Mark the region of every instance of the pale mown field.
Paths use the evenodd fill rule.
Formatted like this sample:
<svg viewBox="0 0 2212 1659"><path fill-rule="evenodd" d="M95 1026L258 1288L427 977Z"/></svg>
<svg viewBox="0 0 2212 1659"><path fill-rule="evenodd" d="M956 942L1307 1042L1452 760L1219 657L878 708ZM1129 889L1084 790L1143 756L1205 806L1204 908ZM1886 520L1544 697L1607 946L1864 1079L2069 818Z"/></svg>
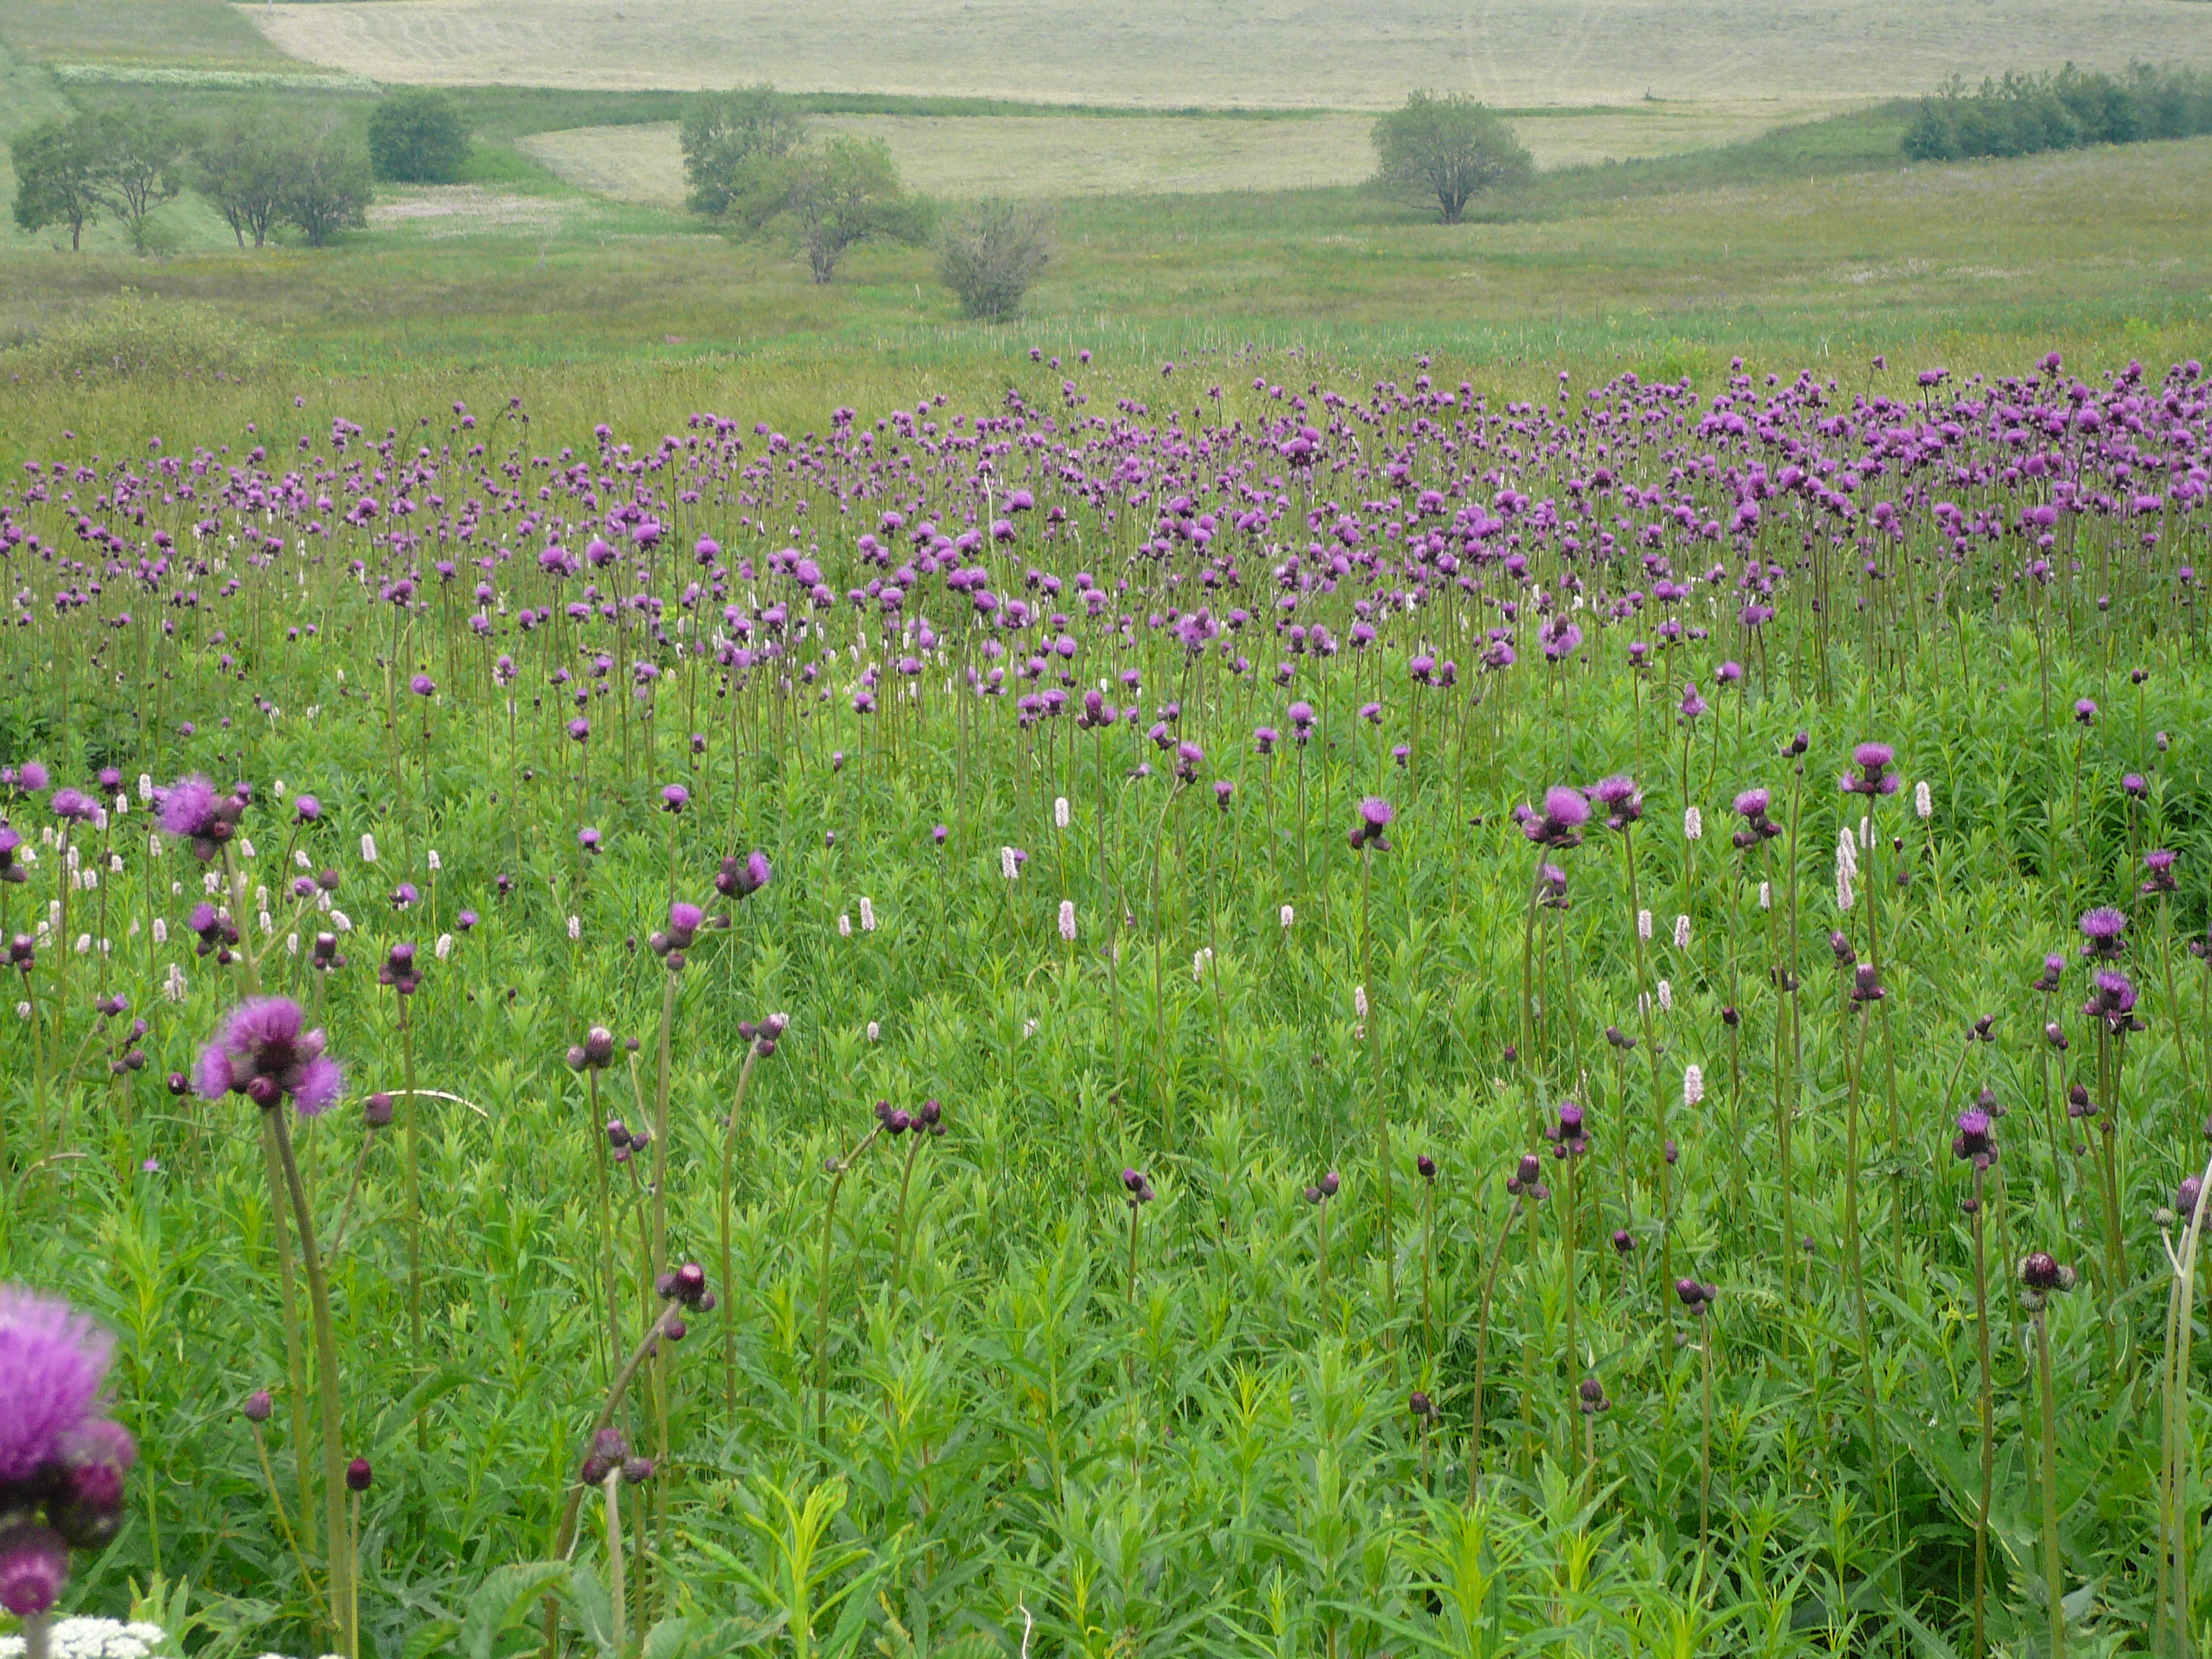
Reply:
<svg viewBox="0 0 2212 1659"><path fill-rule="evenodd" d="M972 96L1152 106L1386 107L1418 85L1462 88L1506 106L1621 102L1643 99L1840 100L1925 90L1948 76L2078 62L2118 67L2134 58L2212 64L2212 5L2180 0L855 0L835 8L800 0L374 0L370 3L237 7L290 54L394 82L684 89L768 81L789 89Z"/></svg>
<svg viewBox="0 0 2212 1659"><path fill-rule="evenodd" d="M908 185L931 194L1052 198L1072 195L1286 189L1355 184L1373 172L1370 116L1332 114L1290 119L1249 120L1173 117L974 117L842 116L816 118L820 131L884 139ZM1783 105L1741 104L1630 107L1616 113L1517 118L1513 125L1541 167L1656 155L1723 143L1753 135L1785 118ZM676 126L665 123L573 129L530 136L520 145L580 188L619 199L671 206L683 202L684 185Z"/></svg>

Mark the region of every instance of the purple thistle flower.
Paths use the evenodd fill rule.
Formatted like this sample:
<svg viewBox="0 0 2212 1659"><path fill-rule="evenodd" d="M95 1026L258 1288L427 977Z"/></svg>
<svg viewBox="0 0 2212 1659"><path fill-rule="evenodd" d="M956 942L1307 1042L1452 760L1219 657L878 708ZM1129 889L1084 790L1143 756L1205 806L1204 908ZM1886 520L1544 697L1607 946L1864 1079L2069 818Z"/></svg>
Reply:
<svg viewBox="0 0 2212 1659"><path fill-rule="evenodd" d="M2172 850L2155 849L2143 854L2143 861L2148 878L2142 884L2139 890L2145 896L2177 891L2179 887L2172 872L2178 856Z"/></svg>
<svg viewBox="0 0 2212 1659"><path fill-rule="evenodd" d="M768 884L772 878L772 867L764 852L756 849L742 860L732 855L723 858L714 881L715 889L725 896L743 899ZM941 845L943 837L941 828L936 838Z"/></svg>
<svg viewBox="0 0 2212 1659"><path fill-rule="evenodd" d="M322 811L322 806L318 797L313 794L302 793L295 798L295 822L301 823L312 823L319 820Z"/></svg>
<svg viewBox="0 0 2212 1659"><path fill-rule="evenodd" d="M1589 800L1579 791L1560 784L1547 790L1541 816L1530 811L1522 820L1522 830L1527 838L1538 846L1568 849L1580 844L1582 830L1590 816Z"/></svg>
<svg viewBox="0 0 2212 1659"><path fill-rule="evenodd" d="M337 1099L343 1086L343 1072L324 1052L326 1038L322 1030L303 1030L304 1017L297 1004L284 997L263 997L240 1004L202 1052L195 1079L202 1097L214 1100L228 1092L243 1093L264 1109L276 1106L288 1096L302 1116L318 1116Z"/></svg>
<svg viewBox="0 0 2212 1659"><path fill-rule="evenodd" d="M2081 955L2100 960L2114 959L2123 953L2127 946L2124 936L2129 918L2115 907L2100 906L2083 913L2078 925L2085 940Z"/></svg>
<svg viewBox="0 0 2212 1659"><path fill-rule="evenodd" d="M1606 828L1622 832L1642 816L1643 797L1632 777L1623 774L1603 779L1591 789L1590 794L1596 805L1607 811Z"/></svg>
<svg viewBox="0 0 2212 1659"><path fill-rule="evenodd" d="M1870 742L1856 744L1852 752L1852 763L1859 769L1856 775L1846 774L1838 778L1839 787L1844 793L1874 797L1894 794L1899 787L1900 777L1891 769L1894 752L1888 744Z"/></svg>
<svg viewBox="0 0 2212 1659"><path fill-rule="evenodd" d="M19 1524L0 1529L0 1607L20 1618L35 1618L53 1607L68 1577L68 1544L58 1532L42 1526Z"/></svg>
<svg viewBox="0 0 2212 1659"><path fill-rule="evenodd" d="M433 695L436 690L434 683L428 674L418 673L413 676L410 683L410 690L418 696L428 697Z"/></svg>
<svg viewBox="0 0 2212 1659"><path fill-rule="evenodd" d="M32 761L24 763L20 771L20 783L23 789L33 792L43 790L48 787L50 777L47 769L40 762Z"/></svg>
<svg viewBox="0 0 2212 1659"><path fill-rule="evenodd" d="M205 860L212 857L217 843L228 837L231 826L222 815L223 803L211 782L201 775L189 775L157 794L158 821L162 830L173 836L191 842L195 855Z"/></svg>
<svg viewBox="0 0 2212 1659"><path fill-rule="evenodd" d="M681 813L690 803L690 794L687 787L680 784L672 784L662 788L660 796L663 810L672 813Z"/></svg>
<svg viewBox="0 0 2212 1659"><path fill-rule="evenodd" d="M1357 822L1350 833L1350 844L1356 852L1370 845L1384 852L1391 849L1384 832L1395 817L1389 801L1380 797L1367 797L1359 803Z"/></svg>
<svg viewBox="0 0 2212 1659"><path fill-rule="evenodd" d="M22 1286L0 1285L0 1486L28 1480L63 1456L64 1439L85 1422L96 1407L112 1352L112 1340L102 1329L61 1300L43 1297Z"/></svg>
<svg viewBox="0 0 2212 1659"><path fill-rule="evenodd" d="M63 788L54 792L49 801L50 809L56 817L65 822L90 822L100 815L100 810L95 803L82 793L73 788Z"/></svg>

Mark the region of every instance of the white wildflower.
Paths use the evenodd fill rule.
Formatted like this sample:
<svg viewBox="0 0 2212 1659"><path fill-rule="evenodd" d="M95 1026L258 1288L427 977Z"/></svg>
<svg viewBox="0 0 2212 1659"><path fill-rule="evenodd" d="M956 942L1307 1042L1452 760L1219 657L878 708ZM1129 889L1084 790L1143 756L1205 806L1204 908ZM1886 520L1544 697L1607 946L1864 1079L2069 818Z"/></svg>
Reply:
<svg viewBox="0 0 2212 1659"><path fill-rule="evenodd" d="M1703 824L1700 809L1695 805L1686 807L1684 817L1684 832L1686 839L1695 842L1702 838Z"/></svg>
<svg viewBox="0 0 2212 1659"><path fill-rule="evenodd" d="M1771 907L1771 883L1767 881L1760 881L1758 897L1759 908L1762 910L1769 910Z"/></svg>
<svg viewBox="0 0 2212 1659"><path fill-rule="evenodd" d="M1858 872L1858 846L1849 829L1839 830L1836 857L1838 871L1855 879Z"/></svg>
<svg viewBox="0 0 2212 1659"><path fill-rule="evenodd" d="M870 897L863 895L859 902L861 931L872 933L876 930L877 921L875 912Z"/></svg>
<svg viewBox="0 0 2212 1659"><path fill-rule="evenodd" d="M1054 806L1054 817L1055 827L1061 830L1068 830L1071 821L1071 811L1069 801L1065 796L1056 797Z"/></svg>
<svg viewBox="0 0 2212 1659"><path fill-rule="evenodd" d="M298 953L300 940L298 933L295 932L288 933L286 943L287 954L295 957Z"/></svg>
<svg viewBox="0 0 2212 1659"><path fill-rule="evenodd" d="M1924 821L1932 817L1933 809L1932 796L1929 784L1924 780L1916 783L1914 793L1914 806L1917 816Z"/></svg>
<svg viewBox="0 0 2212 1659"><path fill-rule="evenodd" d="M1639 939L1648 941L1653 938L1653 918L1651 911L1647 908L1638 910L1637 916L1637 930Z"/></svg>
<svg viewBox="0 0 2212 1659"><path fill-rule="evenodd" d="M1686 915L1679 915L1674 924L1673 937L1674 947L1678 950L1687 950L1691 939L1691 918Z"/></svg>
<svg viewBox="0 0 2212 1659"><path fill-rule="evenodd" d="M161 918L155 918L152 926L153 941L158 945L167 944L168 936L168 930L166 920Z"/></svg>
<svg viewBox="0 0 2212 1659"><path fill-rule="evenodd" d="M434 946L434 955L441 962L450 959L454 943L453 934L448 933L440 934Z"/></svg>
<svg viewBox="0 0 2212 1659"><path fill-rule="evenodd" d="M239 844L241 857L246 860L251 860L256 857L255 848L250 839L241 838Z"/></svg>
<svg viewBox="0 0 2212 1659"><path fill-rule="evenodd" d="M378 849L373 835L365 832L362 836L360 845L361 856L363 862L372 864L378 862Z"/></svg>
<svg viewBox="0 0 2212 1659"><path fill-rule="evenodd" d="M342 933L350 933L353 926L349 915L332 907L329 914L334 931Z"/></svg>
<svg viewBox="0 0 2212 1659"><path fill-rule="evenodd" d="M872 1043L879 1042L881 1034L880 1022L871 1020L865 1028L867 1041Z"/></svg>
<svg viewBox="0 0 2212 1659"><path fill-rule="evenodd" d="M89 954L92 947L92 936L88 933L78 935L74 946L76 953L82 956Z"/></svg>
<svg viewBox="0 0 2212 1659"><path fill-rule="evenodd" d="M1854 907L1855 893L1850 873L1839 864L1836 872L1836 903L1840 911L1848 912Z"/></svg>
<svg viewBox="0 0 2212 1659"><path fill-rule="evenodd" d="M270 912L265 909L258 912L258 918L262 933L265 936L273 934L273 919Z"/></svg>
<svg viewBox="0 0 2212 1659"><path fill-rule="evenodd" d="M1059 908L1058 925L1060 933L1064 940L1072 943L1077 939L1077 922L1075 904L1072 900L1063 900Z"/></svg>
<svg viewBox="0 0 2212 1659"><path fill-rule="evenodd" d="M1364 984L1355 985L1353 997L1354 1011L1357 1018L1364 1021L1369 1017L1370 1005L1366 988Z"/></svg>
<svg viewBox="0 0 2212 1659"><path fill-rule="evenodd" d="M427 867L430 872L434 873L441 872L443 866L440 854L436 849L433 848L427 852Z"/></svg>
<svg viewBox="0 0 2212 1659"><path fill-rule="evenodd" d="M150 803L154 796L154 782L150 774L142 772L137 778L137 790L142 803Z"/></svg>
<svg viewBox="0 0 2212 1659"><path fill-rule="evenodd" d="M1019 878L1020 864L1016 856L1016 849L1011 846L1006 846L1001 848L1001 872L1003 878L1011 881Z"/></svg>
<svg viewBox="0 0 2212 1659"><path fill-rule="evenodd" d="M1670 981L1661 979L1657 983L1656 990L1659 1008L1662 1012L1671 1012L1674 1004Z"/></svg>
<svg viewBox="0 0 2212 1659"><path fill-rule="evenodd" d="M581 925L580 917L573 915L567 919L567 932L570 941L576 941L580 939Z"/></svg>
<svg viewBox="0 0 2212 1659"><path fill-rule="evenodd" d="M272 795L276 800L281 801L285 798L287 792L287 784L283 779L278 778L274 782L272 787Z"/></svg>
<svg viewBox="0 0 2212 1659"><path fill-rule="evenodd" d="M837 930L841 937L848 939L852 936L853 929L850 915L841 913L837 919Z"/></svg>
<svg viewBox="0 0 2212 1659"><path fill-rule="evenodd" d="M19 1002L16 1006L17 1017L21 1019L27 1020L31 1018L33 1011L32 1004L28 1000Z"/></svg>
<svg viewBox="0 0 2212 1659"><path fill-rule="evenodd" d="M1286 932L1291 928L1295 920L1294 908L1286 902L1280 907L1279 916L1280 927Z"/></svg>
<svg viewBox="0 0 2212 1659"><path fill-rule="evenodd" d="M1024 1038L1034 1037L1039 1030L1038 1021L1032 1018L1024 1021L1023 1033Z"/></svg>
<svg viewBox="0 0 2212 1659"><path fill-rule="evenodd" d="M1212 961L1213 952L1211 947L1202 947L1194 954L1193 962L1194 979L1202 982L1205 972Z"/></svg>
<svg viewBox="0 0 2212 1659"><path fill-rule="evenodd" d="M1682 1090L1684 1106L1693 1108L1701 1103L1705 1095L1705 1081L1700 1066L1691 1064L1685 1068Z"/></svg>
<svg viewBox="0 0 2212 1659"><path fill-rule="evenodd" d="M295 848L294 857L295 866L303 871L312 871L313 867L313 862L304 848Z"/></svg>

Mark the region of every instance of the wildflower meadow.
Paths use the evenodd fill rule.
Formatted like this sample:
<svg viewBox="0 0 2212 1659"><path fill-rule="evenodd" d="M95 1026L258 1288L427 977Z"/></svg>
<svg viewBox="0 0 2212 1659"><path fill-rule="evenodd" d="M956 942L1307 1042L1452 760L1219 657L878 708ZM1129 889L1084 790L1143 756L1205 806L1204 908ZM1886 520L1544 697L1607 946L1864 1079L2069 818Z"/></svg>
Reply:
<svg viewBox="0 0 2212 1659"><path fill-rule="evenodd" d="M2028 358L2002 374L1921 364L1552 382L1511 398L1413 357L1380 380L1304 357L1204 362L1010 353L994 397L931 391L777 426L740 408L641 424L541 416L524 396L362 424L288 395L249 424L41 434L0 495L0 1652L16 1655L1109 1656L2197 1653L2212 1637L2198 1261L2212 1146L2212 673L2206 659L2212 403L2200 364Z"/></svg>

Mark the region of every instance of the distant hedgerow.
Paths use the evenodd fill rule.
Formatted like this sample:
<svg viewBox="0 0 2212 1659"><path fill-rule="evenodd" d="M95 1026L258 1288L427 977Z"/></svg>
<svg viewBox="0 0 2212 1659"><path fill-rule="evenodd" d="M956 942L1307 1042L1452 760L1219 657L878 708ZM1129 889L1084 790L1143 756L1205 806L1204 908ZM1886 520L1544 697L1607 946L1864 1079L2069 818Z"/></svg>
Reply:
<svg viewBox="0 0 2212 1659"><path fill-rule="evenodd" d="M2212 77L2194 70L2135 64L2121 76L2069 65L2057 73L2038 76L2011 72L1969 93L1956 76L1933 97L1922 100L1903 141L1903 153L1911 160L1953 160L1982 156L2014 156L2093 145L2182 137L2212 131Z"/></svg>

